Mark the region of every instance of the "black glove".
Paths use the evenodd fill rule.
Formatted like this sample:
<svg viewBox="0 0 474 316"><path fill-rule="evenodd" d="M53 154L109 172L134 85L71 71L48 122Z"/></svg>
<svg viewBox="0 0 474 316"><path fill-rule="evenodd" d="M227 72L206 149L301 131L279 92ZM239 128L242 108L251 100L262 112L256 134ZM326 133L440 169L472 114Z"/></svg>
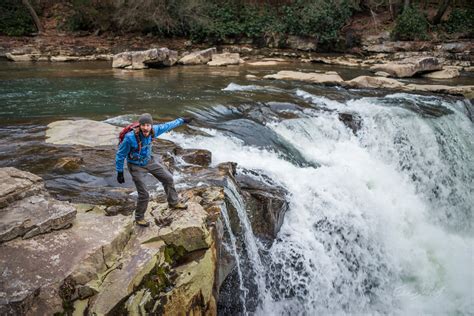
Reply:
<svg viewBox="0 0 474 316"><path fill-rule="evenodd" d="M195 119L192 117L183 117L183 119L184 123L188 124Z"/></svg>
<svg viewBox="0 0 474 316"><path fill-rule="evenodd" d="M122 184L123 183L125 182L123 172L118 172L117 175L117 179L118 183Z"/></svg>

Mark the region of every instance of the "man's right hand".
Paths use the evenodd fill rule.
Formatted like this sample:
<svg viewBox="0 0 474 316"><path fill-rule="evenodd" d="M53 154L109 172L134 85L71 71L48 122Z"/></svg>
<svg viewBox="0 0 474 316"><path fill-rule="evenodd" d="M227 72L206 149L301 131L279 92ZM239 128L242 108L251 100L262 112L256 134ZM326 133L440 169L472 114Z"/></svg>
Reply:
<svg viewBox="0 0 474 316"><path fill-rule="evenodd" d="M125 181L124 177L123 172L118 172L117 175L117 179L118 183L122 184L122 183L126 182Z"/></svg>

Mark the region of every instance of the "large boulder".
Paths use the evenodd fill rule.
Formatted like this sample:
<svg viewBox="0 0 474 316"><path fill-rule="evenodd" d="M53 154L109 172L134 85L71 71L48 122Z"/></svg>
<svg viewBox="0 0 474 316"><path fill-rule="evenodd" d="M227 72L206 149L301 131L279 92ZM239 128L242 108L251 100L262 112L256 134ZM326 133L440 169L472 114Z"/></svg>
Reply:
<svg viewBox="0 0 474 316"><path fill-rule="evenodd" d="M123 216L107 217L101 212L95 211L90 211L86 213L79 212L71 229L55 231L24 240L20 239L13 240L0 245L0 262L3 272L0 276L0 315L50 315L71 308L70 302L80 297L86 297L94 294L84 287L87 283L109 270L128 240L131 232L131 219Z"/></svg>
<svg viewBox="0 0 474 316"><path fill-rule="evenodd" d="M92 147L101 146L113 146L118 144L118 136L122 128L105 123L91 120L61 120L63 121L58 121L48 124L46 134L46 142L48 143L64 145L79 145Z"/></svg>
<svg viewBox="0 0 474 316"><path fill-rule="evenodd" d="M447 94L458 95L463 95L468 98L474 94L474 85L458 85L454 86L442 85L432 85L412 84L408 84L403 87L403 90L410 91L416 91Z"/></svg>
<svg viewBox="0 0 474 316"><path fill-rule="evenodd" d="M223 53L221 54L213 54L212 56L212 60L207 64L210 66L219 66L234 65L238 65L241 61L239 53Z"/></svg>
<svg viewBox="0 0 474 316"><path fill-rule="evenodd" d="M431 79L449 79L454 78L459 76L460 74L459 70L455 68L450 68L446 67L445 69L438 71L433 72L423 75L423 77Z"/></svg>
<svg viewBox="0 0 474 316"><path fill-rule="evenodd" d="M155 48L144 51L139 51L125 52L117 54L113 56L113 60L112 67L115 68L138 69L143 69L157 67L168 66L172 66L177 62L178 58L178 54L175 50L170 50L167 48Z"/></svg>
<svg viewBox="0 0 474 316"><path fill-rule="evenodd" d="M24 238L30 238L37 235L64 228L70 226L75 218L76 214L76 209L71 204L52 199L46 191L42 179L28 172L21 171L15 168L0 168L0 175L2 181L0 188L0 243L13 239L20 236Z"/></svg>
<svg viewBox="0 0 474 316"><path fill-rule="evenodd" d="M379 65L375 65L369 68L374 72L381 71L388 73L393 77L403 78L406 77L411 77L416 74L430 72L442 69L442 65L437 58L431 57L415 57L411 58L407 58L401 61L397 62L392 62L384 64Z"/></svg>
<svg viewBox="0 0 474 316"><path fill-rule="evenodd" d="M178 62L179 63L185 65L192 65L205 64L209 62L212 58L213 54L217 53L216 47L212 47L204 50L193 52L182 57Z"/></svg>
<svg viewBox="0 0 474 316"><path fill-rule="evenodd" d="M264 76L265 79L290 80L304 81L307 82L325 84L337 84L343 82L343 79L336 73L328 73L324 74L320 73L308 73L296 71L279 71L278 73Z"/></svg>

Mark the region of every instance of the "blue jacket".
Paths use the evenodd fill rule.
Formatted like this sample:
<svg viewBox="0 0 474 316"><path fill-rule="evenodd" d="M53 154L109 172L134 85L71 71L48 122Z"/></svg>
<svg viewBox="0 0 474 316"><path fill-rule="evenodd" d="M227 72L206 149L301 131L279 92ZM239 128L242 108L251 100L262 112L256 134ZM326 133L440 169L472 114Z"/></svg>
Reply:
<svg viewBox="0 0 474 316"><path fill-rule="evenodd" d="M147 164L151 158L152 152L152 136L145 137L140 131L139 135L142 146L140 153L138 150L138 144L133 131L129 131L125 136L116 153L116 168L117 172L123 172L124 160L126 157L128 162L136 165L143 166L147 165ZM155 138L164 133L183 124L184 120L181 118L176 119L176 120L161 124L153 125L154 134Z"/></svg>

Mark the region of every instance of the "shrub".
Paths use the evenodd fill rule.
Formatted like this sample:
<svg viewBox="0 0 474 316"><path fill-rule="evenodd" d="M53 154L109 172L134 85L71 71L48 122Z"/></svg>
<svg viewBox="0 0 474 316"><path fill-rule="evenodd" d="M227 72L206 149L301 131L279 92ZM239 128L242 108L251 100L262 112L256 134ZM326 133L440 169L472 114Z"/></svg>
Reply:
<svg viewBox="0 0 474 316"><path fill-rule="evenodd" d="M428 33L429 24L425 16L419 11L415 8L409 7L403 11L401 15L397 18L395 26L391 34L392 38L399 40L424 40L428 39Z"/></svg>
<svg viewBox="0 0 474 316"><path fill-rule="evenodd" d="M445 30L449 33L457 33L461 32L465 33L474 34L474 8L460 9L456 8L450 14L448 20L444 24Z"/></svg>
<svg viewBox="0 0 474 316"><path fill-rule="evenodd" d="M32 19L27 9L23 5L21 1L15 0L2 0L0 3L0 33L10 36L20 36L29 34L35 32L36 28Z"/></svg>

